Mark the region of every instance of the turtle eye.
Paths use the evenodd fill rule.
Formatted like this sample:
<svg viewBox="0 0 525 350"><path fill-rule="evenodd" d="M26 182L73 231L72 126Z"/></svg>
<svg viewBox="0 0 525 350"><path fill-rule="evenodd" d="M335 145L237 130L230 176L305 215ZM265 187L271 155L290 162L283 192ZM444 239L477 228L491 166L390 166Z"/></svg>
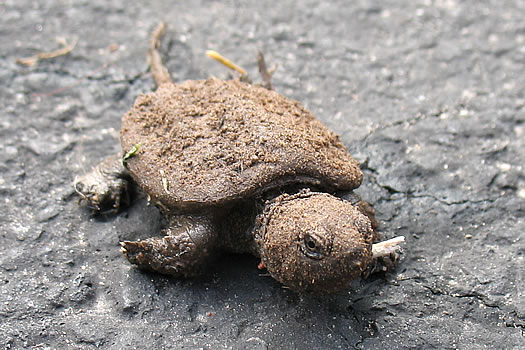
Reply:
<svg viewBox="0 0 525 350"><path fill-rule="evenodd" d="M315 250L316 246L316 244L315 240L311 237L309 235L305 241L307 248L312 249L310 250Z"/></svg>
<svg viewBox="0 0 525 350"><path fill-rule="evenodd" d="M318 259L322 258L321 249L321 245L315 238L310 235L305 235L305 236L301 245L301 249L304 254L309 257L313 259Z"/></svg>

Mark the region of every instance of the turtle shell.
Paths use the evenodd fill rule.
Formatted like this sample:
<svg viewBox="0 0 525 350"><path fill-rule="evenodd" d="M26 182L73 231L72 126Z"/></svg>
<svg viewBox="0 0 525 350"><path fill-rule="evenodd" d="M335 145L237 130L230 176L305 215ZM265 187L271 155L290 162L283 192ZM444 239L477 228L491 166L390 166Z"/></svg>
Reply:
<svg viewBox="0 0 525 350"><path fill-rule="evenodd" d="M154 201L160 202L167 208L193 210L211 205L222 205L258 194L270 188L299 183L314 185L327 191L340 190L352 190L360 185L362 177L358 162L352 158L337 136L327 128L299 103L267 89L234 80L227 81L211 78L206 80L188 81L178 84L164 83L155 92L139 96L130 111L123 117L121 135L123 153L140 144L138 151L126 163L131 176Z"/></svg>

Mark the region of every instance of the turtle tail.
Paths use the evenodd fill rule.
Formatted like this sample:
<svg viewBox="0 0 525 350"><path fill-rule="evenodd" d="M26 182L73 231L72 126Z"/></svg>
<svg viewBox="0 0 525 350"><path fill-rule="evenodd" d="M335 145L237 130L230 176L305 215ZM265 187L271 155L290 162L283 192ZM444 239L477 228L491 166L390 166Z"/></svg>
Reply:
<svg viewBox="0 0 525 350"><path fill-rule="evenodd" d="M159 50L160 44L160 40L164 33L166 28L166 24L162 21L155 29L152 34L150 40L150 46L148 52L148 60L154 80L158 88L162 84L173 82L169 72L165 65L163 64L161 56Z"/></svg>

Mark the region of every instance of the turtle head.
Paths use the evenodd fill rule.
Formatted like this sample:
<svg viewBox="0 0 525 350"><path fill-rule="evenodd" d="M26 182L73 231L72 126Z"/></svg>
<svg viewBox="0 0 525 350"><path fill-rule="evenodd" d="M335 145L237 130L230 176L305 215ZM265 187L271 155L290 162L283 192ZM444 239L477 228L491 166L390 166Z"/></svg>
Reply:
<svg viewBox="0 0 525 350"><path fill-rule="evenodd" d="M312 292L318 294L337 292L347 287L349 281L360 276L372 260L372 244L374 233L370 219L364 215L351 203L325 193L302 192L295 195L283 195L277 198L268 207L263 215L258 241L262 262L272 277L291 289L300 292Z"/></svg>

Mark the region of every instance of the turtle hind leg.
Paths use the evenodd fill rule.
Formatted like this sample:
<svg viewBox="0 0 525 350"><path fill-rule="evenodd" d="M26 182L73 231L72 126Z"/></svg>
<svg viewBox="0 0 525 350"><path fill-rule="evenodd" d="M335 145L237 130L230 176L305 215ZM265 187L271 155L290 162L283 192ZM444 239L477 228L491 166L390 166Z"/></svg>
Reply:
<svg viewBox="0 0 525 350"><path fill-rule="evenodd" d="M85 200L88 204L96 213L100 212L105 208L110 207L117 212L123 202L129 204L128 187L128 183L129 175L122 163L122 158L120 154L116 154L107 158L88 173L74 180L74 188L81 198L81 200Z"/></svg>
<svg viewBox="0 0 525 350"><path fill-rule="evenodd" d="M165 236L149 238L144 240L136 241L127 241L121 242L122 251L130 262L145 270L149 270L165 274L187 277L197 274L210 258L217 243L217 237L215 226L210 218L206 216L178 216L171 220L170 226L165 232Z"/></svg>

